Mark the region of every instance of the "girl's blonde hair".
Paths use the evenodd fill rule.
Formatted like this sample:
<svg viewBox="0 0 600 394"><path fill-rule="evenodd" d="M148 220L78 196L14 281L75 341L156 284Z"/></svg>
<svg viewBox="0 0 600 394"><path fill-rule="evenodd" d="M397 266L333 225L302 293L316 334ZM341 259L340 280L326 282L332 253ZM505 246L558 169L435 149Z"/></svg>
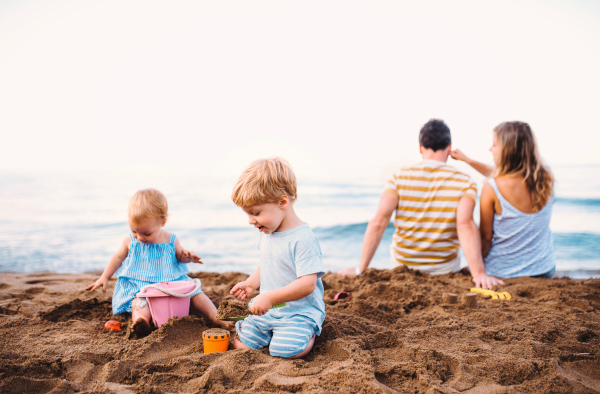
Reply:
<svg viewBox="0 0 600 394"><path fill-rule="evenodd" d="M168 218L168 205L166 197L162 192L152 188L137 191L130 199L128 207L128 217L134 224L138 224L143 221L154 218L164 221Z"/></svg>
<svg viewBox="0 0 600 394"><path fill-rule="evenodd" d="M497 126L494 130L498 142L500 146L500 161L496 169L494 176L498 176L514 174L522 174L525 182L529 191L534 212L541 210L548 202L553 192L553 187L554 179L552 174L549 170L542 162L537 147L534 135L529 125L523 122L504 122Z"/></svg>
<svg viewBox="0 0 600 394"><path fill-rule="evenodd" d="M278 202L282 196L287 195L290 201L293 202L297 199L296 190L296 177L289 162L283 158L275 157L274 158L260 159L252 162L239 178L232 192L232 200L237 206L242 207L258 204Z"/></svg>

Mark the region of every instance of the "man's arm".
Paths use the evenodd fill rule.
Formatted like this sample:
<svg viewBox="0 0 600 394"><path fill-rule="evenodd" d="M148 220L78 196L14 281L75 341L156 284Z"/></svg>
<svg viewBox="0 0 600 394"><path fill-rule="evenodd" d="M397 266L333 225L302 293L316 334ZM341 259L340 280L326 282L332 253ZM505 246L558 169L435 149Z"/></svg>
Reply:
<svg viewBox="0 0 600 394"><path fill-rule="evenodd" d="M491 186L487 182L483 187L480 202L480 235L482 243L482 256L485 258L489 252L491 246L493 234L493 223L495 211L494 209L495 201L495 194Z"/></svg>
<svg viewBox="0 0 600 394"><path fill-rule="evenodd" d="M383 235L390 221L391 216L398 205L398 193L384 192L382 196L375 217L369 223L366 230L363 245L359 270L361 274L367 269L375 253ZM340 275L352 276L356 275L356 268L347 268L339 272Z"/></svg>
<svg viewBox="0 0 600 394"><path fill-rule="evenodd" d="M504 284L504 282L496 278L486 274L485 267L481 253L481 238L477 227L473 219L473 213L475 202L471 197L463 196L460 200L457 209L457 229L460 244L467 260L472 277L472 281L475 283L476 287L482 287L488 289L497 284Z"/></svg>

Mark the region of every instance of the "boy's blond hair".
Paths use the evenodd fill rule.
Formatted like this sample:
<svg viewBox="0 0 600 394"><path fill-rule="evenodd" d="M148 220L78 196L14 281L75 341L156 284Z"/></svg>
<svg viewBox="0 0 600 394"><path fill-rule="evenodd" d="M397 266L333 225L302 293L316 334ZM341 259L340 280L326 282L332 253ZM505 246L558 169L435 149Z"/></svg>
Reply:
<svg viewBox="0 0 600 394"><path fill-rule="evenodd" d="M242 207L258 204L278 202L282 196L286 195L292 203L297 199L296 190L296 177L289 162L283 158L277 157L272 158L260 159L252 162L239 178L232 192L232 200L237 206Z"/></svg>
<svg viewBox="0 0 600 394"><path fill-rule="evenodd" d="M128 217L134 224L138 224L145 220L155 218L164 221L167 219L168 213L168 205L166 197L162 192L152 188L137 191L130 199L128 207Z"/></svg>

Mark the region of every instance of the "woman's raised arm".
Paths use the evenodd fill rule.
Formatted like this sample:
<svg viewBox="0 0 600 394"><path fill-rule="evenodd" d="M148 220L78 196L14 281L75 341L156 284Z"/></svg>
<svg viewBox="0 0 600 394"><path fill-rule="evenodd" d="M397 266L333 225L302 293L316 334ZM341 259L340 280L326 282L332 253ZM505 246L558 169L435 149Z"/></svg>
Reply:
<svg viewBox="0 0 600 394"><path fill-rule="evenodd" d="M472 167L477 171L486 177L490 177L495 169L495 167L487 165L483 163L473 160L468 157L458 149L450 151L450 156L454 159L459 161L463 161L468 164Z"/></svg>

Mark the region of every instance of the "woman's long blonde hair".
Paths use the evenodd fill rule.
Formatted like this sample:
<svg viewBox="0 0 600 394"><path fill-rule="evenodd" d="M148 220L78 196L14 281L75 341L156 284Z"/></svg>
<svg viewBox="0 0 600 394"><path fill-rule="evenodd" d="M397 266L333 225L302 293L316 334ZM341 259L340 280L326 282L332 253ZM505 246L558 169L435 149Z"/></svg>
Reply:
<svg viewBox="0 0 600 394"><path fill-rule="evenodd" d="M540 211L548 202L553 192L554 177L549 170L542 162L539 154L534 136L529 125L523 122L503 122L494 129L495 134L500 147L500 161L494 174L495 177L505 175L522 174L525 182L529 191L534 212Z"/></svg>

